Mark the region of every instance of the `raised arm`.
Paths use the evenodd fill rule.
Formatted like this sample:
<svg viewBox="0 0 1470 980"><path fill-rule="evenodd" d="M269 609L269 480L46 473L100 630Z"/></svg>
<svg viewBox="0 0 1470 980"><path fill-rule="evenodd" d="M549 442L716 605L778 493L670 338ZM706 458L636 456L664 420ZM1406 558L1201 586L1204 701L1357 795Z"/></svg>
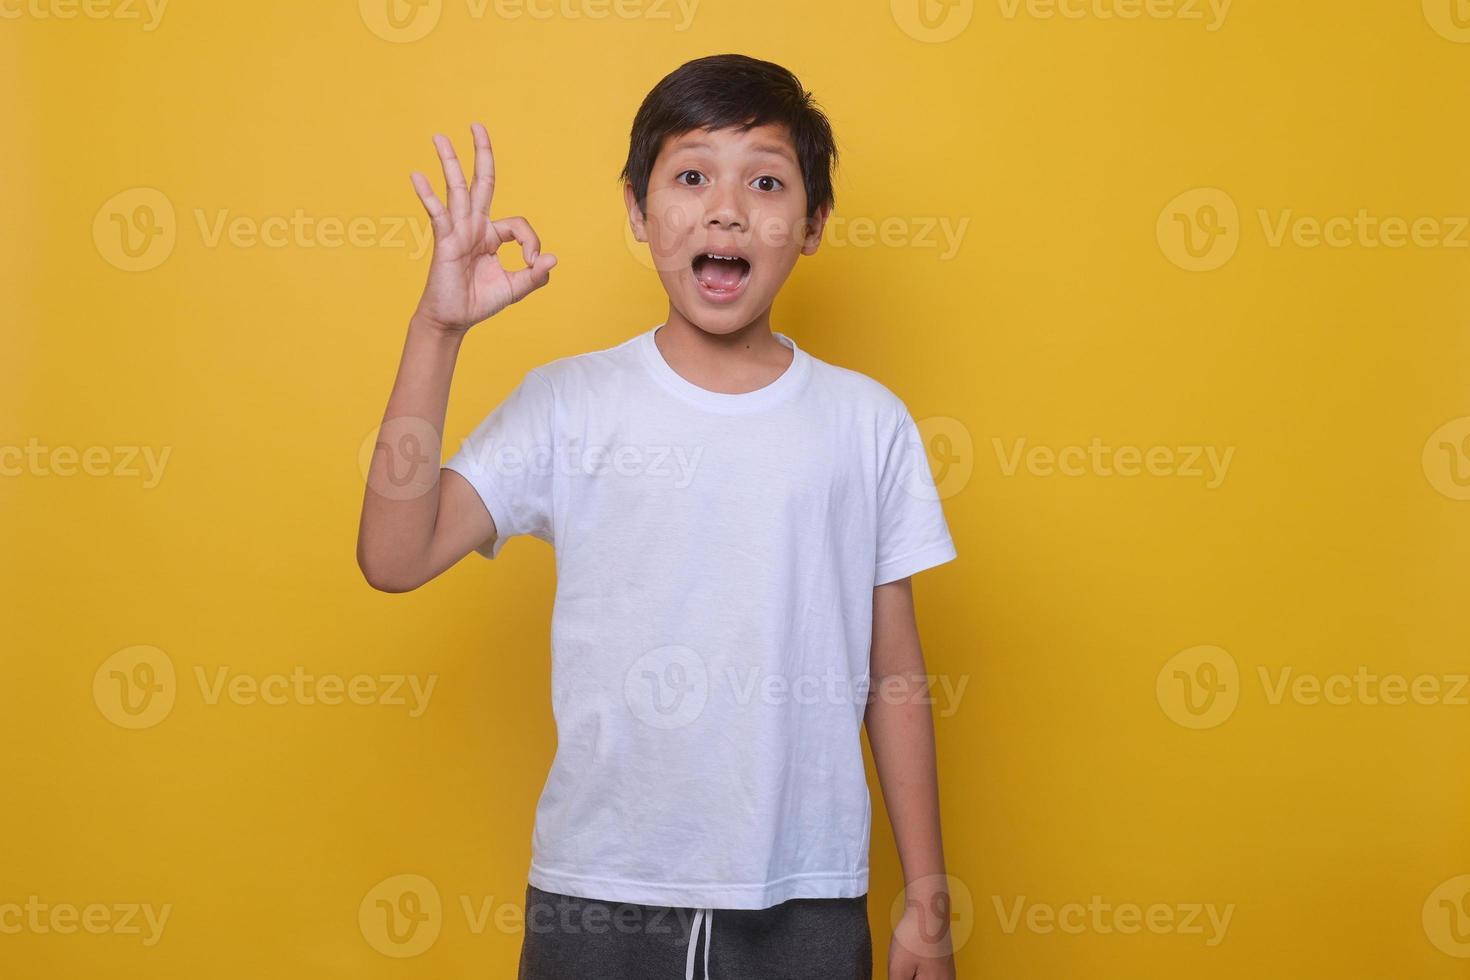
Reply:
<svg viewBox="0 0 1470 980"><path fill-rule="evenodd" d="M411 180L433 226L434 248L424 292L410 320L399 368L382 422L367 477L357 545L357 562L368 583L384 592L407 592L430 580L496 535L494 522L475 490L455 472L441 469L442 441L449 390L459 350L468 329L546 284L556 256L541 253L539 238L524 217L489 218L495 183L493 154L487 130L477 122L471 127L475 145L474 182L468 185L450 140L440 134L434 137L446 183L447 205L438 201L425 175L414 171ZM520 245L527 268L507 271L496 254L501 245L513 239Z"/></svg>

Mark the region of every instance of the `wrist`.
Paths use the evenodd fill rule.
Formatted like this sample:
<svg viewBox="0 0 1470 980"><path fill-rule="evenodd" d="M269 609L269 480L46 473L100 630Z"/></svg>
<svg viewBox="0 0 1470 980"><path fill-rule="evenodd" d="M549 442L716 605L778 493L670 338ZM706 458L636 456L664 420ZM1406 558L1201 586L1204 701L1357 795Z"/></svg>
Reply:
<svg viewBox="0 0 1470 980"><path fill-rule="evenodd" d="M457 346L464 336L466 331L445 325L436 321L416 310L410 319L409 331L411 335L447 345Z"/></svg>
<svg viewBox="0 0 1470 980"><path fill-rule="evenodd" d="M937 873L922 875L906 882L904 890L904 905L917 908L921 915L938 915L942 918L947 918L946 913L952 902L950 877L941 870Z"/></svg>
<svg viewBox="0 0 1470 980"><path fill-rule="evenodd" d="M950 935L956 914L953 897L947 887L933 888L905 889L904 908L914 919L922 935L931 943L940 944L946 941Z"/></svg>

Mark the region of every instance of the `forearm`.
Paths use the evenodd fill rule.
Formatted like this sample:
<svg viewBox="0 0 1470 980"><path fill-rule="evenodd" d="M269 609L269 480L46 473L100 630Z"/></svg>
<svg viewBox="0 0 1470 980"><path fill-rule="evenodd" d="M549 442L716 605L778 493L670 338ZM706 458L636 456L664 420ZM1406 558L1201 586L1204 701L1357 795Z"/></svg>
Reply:
<svg viewBox="0 0 1470 980"><path fill-rule="evenodd" d="M367 477L358 540L358 563L374 584L412 586L428 559L439 506L439 480L443 433L452 376L464 334L430 325L416 316L410 322L397 374L383 418Z"/></svg>
<svg viewBox="0 0 1470 980"><path fill-rule="evenodd" d="M897 846L909 904L917 902L926 908L938 908L948 900L941 832L934 728L929 697L930 688L916 622L911 583L906 579L876 587L874 591L873 638L870 657L870 698L865 717L868 737Z"/></svg>
<svg viewBox="0 0 1470 980"><path fill-rule="evenodd" d="M889 815L906 886L941 884L945 873L940 822L934 730L922 655L915 643L912 658L872 675L874 698L867 710L865 722L885 803Z"/></svg>

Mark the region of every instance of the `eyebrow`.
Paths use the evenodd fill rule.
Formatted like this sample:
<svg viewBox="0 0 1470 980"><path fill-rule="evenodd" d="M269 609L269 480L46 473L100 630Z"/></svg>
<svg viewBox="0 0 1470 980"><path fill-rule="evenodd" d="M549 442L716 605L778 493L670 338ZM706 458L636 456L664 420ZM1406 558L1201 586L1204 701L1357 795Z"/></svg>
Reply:
<svg viewBox="0 0 1470 980"><path fill-rule="evenodd" d="M756 145L750 148L755 153L779 156L788 160L794 159L789 149L781 145L765 143ZM714 149L710 143L703 141L681 143L674 148L675 152L684 150L697 149Z"/></svg>

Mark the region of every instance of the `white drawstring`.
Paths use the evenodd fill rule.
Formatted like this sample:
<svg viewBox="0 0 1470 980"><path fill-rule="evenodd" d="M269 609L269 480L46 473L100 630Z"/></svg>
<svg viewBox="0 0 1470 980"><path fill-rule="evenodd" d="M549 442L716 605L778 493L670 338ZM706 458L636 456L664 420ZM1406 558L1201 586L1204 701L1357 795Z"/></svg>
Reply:
<svg viewBox="0 0 1470 980"><path fill-rule="evenodd" d="M697 940L702 922L704 927L704 980L711 980L709 969L710 946L712 934L712 924L713 908L708 908L697 909L690 932L689 946L687 951L685 980L694 980L694 964Z"/></svg>

